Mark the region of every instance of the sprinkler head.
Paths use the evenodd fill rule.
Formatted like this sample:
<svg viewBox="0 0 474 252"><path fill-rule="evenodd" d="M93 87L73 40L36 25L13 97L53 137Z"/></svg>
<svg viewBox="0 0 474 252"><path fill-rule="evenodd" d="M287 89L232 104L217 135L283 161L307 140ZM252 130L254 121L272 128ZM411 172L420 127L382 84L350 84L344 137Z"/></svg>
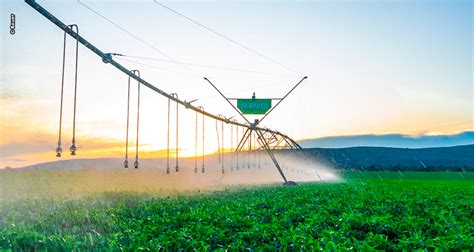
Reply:
<svg viewBox="0 0 474 252"><path fill-rule="evenodd" d="M70 147L71 155L76 155L76 151L77 149L75 145L74 144Z"/></svg>
<svg viewBox="0 0 474 252"><path fill-rule="evenodd" d="M56 150L56 157L61 157L62 149L62 148L58 146L58 148Z"/></svg>

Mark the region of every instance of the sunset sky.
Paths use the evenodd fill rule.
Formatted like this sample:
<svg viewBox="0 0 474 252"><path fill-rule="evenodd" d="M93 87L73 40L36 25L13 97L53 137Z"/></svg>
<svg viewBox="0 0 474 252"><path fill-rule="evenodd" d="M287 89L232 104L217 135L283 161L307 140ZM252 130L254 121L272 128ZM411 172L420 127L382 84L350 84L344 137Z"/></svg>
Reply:
<svg viewBox="0 0 474 252"><path fill-rule="evenodd" d="M279 130L298 140L328 136L397 133L411 135L453 134L474 129L472 16L473 6L471 1L223 1L166 1L166 5L296 71L291 71L244 49L180 17L152 1L87 1L83 2L176 61L217 67L211 68L132 58L116 59L129 69L139 69L143 78L168 93L177 93L182 100L200 99L193 104L201 105L211 113L238 117L229 105L201 77L206 76L228 96L249 98L254 91L258 97L281 97L306 74L309 78L266 119L263 125ZM58 130L63 32L21 0L1 1L2 36L1 41L0 118L0 168L7 166L16 167L55 159ZM93 53L81 45L79 55L77 126L78 158L123 157L125 143L127 77L113 67L105 64ZM67 24L78 24L81 35L105 52L167 60L163 55L98 16L74 0L60 1L36 1ZM143 157L162 157L166 147L167 99L142 86L142 101L140 115L140 147ZM74 40L68 39L63 124L63 149L68 150L71 141L72 125ZM180 107L180 148L186 157L194 153L194 113ZM206 123L206 153L212 153L216 148L215 121L208 119ZM133 81L132 90L130 147L135 142L136 85ZM16 35L9 35L10 12L16 14ZM230 71L221 68L232 68L246 71ZM66 150L64 158L70 158ZM226 146L230 146L227 135Z"/></svg>

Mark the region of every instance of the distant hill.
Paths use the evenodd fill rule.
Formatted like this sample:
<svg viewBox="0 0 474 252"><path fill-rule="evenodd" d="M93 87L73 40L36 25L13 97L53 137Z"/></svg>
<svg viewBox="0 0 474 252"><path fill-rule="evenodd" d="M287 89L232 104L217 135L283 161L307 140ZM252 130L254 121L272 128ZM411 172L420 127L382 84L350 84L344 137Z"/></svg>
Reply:
<svg viewBox="0 0 474 252"><path fill-rule="evenodd" d="M312 148L304 149L305 157L312 159L318 163L323 164L338 169L384 170L437 171L474 171L474 144L468 145L449 147L425 148L401 148L379 147L361 147L339 148ZM37 164L21 168L27 170L48 169L74 170L86 168L92 168L96 170L123 170L123 159L113 158L103 158L99 159L86 159L66 160ZM140 159L140 169L150 170L154 170L158 167L166 167L166 159ZM217 162L217 154L206 158L207 167L214 167L210 170L221 171L216 168ZM187 167L193 167L195 159L189 158L180 161L181 164ZM281 158L295 151L287 150L277 150Z"/></svg>
<svg viewBox="0 0 474 252"><path fill-rule="evenodd" d="M297 142L304 148L342 148L364 146L389 147L402 148L417 148L440 147L444 147L474 144L474 131L467 131L455 135L417 136L413 136L397 134L377 135L338 136L303 140Z"/></svg>
<svg viewBox="0 0 474 252"><path fill-rule="evenodd" d="M474 145L466 145L462 146L433 148L421 148L417 149L401 148L373 147L362 147L340 148L331 149L325 148L313 148L305 150L311 157L321 162L336 168L345 169L380 170L417 170L424 171L447 170L453 170L457 171L464 170L474 171Z"/></svg>

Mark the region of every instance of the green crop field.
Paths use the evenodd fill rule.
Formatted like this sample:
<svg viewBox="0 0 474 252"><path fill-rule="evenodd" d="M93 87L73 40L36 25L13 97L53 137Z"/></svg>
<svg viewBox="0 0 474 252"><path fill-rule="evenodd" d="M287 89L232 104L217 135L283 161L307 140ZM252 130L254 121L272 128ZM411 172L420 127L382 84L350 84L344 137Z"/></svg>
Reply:
<svg viewBox="0 0 474 252"><path fill-rule="evenodd" d="M474 183L472 173L392 173L346 172L342 182L326 183L307 183L292 187L273 185L253 187L235 187L210 191L177 192L164 194L153 190L136 192L126 191L100 192L71 197L4 197L0 203L0 249L96 250L245 250L368 250L423 250L434 251L457 250L474 251Z"/></svg>

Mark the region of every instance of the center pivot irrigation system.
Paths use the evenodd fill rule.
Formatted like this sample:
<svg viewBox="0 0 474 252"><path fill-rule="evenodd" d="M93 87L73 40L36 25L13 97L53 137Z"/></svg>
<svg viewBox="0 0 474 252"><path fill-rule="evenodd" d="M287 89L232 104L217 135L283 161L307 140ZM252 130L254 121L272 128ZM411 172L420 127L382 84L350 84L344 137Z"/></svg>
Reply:
<svg viewBox="0 0 474 252"><path fill-rule="evenodd" d="M64 31L64 39L60 111L59 134L58 146L56 150L56 156L61 157L62 150L61 145L62 112L63 102L64 76L66 41L66 33L76 40L75 76L73 130L72 146L70 147L71 155L76 155L76 142L75 133L76 111L77 78L78 56L78 51L79 43L86 47L101 58L104 63L110 64L128 76L128 94L126 142L124 167L128 169L128 140L130 101L130 80L133 79L138 82L138 104L136 138L136 153L134 167L138 168L139 164L138 159L138 145L140 98L140 88L141 84L147 87L168 99L168 132L167 155L167 173L171 172L169 163L170 155L170 146L169 142L170 138L170 105L171 101L176 102L176 126L178 129L178 111L179 105L196 112L196 139L195 172L197 172L197 162L198 114L202 114L202 138L203 142L202 171L204 174L204 117L206 116L216 120L216 130L218 121L222 123L222 142L219 148L219 159L222 164L222 173L224 173L223 150L224 123L228 124L232 126L236 126L236 139L238 143L231 157L237 156L243 151L245 143L249 143L249 150L252 150L252 135L254 139L253 144L255 150L264 150L269 156L282 178L286 185L295 183L291 181L288 181L283 171L274 154L274 150L283 148L303 151L301 146L288 136L278 131L259 126L262 121L307 77L303 77L284 97L280 98L257 99L254 93L251 99L227 98L208 78L204 78L236 111L246 122L241 123L232 118L227 118L221 115L216 115L206 112L203 107L191 105L196 100L188 102L180 100L176 93L167 93L141 78L139 70L129 70L114 60L112 56L119 55L114 53L104 53L83 37L79 35L79 30L77 25L66 25L33 0L25 0L25 2L50 21ZM178 130L176 130L176 162L175 171L179 172L178 155ZM256 119L252 122L245 117L245 114L263 115L260 119ZM238 141L238 127L242 127L243 136ZM278 102L272 108L272 100L278 100ZM231 102L237 100L237 107ZM233 129L229 130L232 134Z"/></svg>

